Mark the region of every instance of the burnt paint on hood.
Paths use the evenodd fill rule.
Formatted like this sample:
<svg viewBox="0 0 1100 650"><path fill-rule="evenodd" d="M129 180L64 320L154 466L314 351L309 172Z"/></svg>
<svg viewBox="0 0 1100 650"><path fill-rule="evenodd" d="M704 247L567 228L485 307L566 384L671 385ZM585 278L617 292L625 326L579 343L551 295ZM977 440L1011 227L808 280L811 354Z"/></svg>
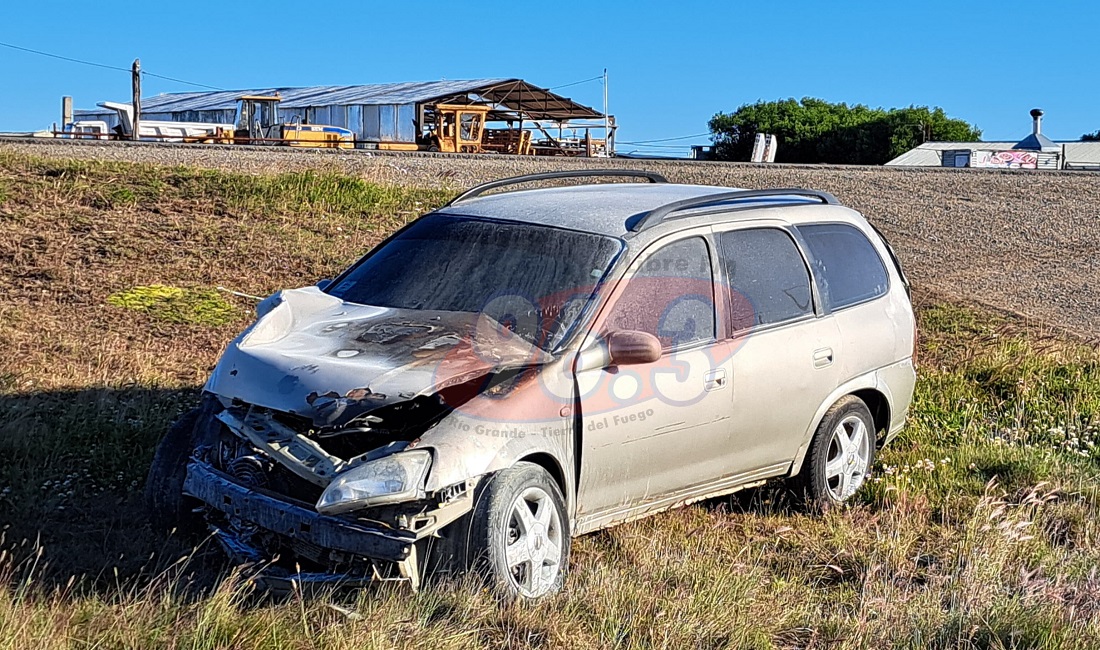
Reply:
<svg viewBox="0 0 1100 650"><path fill-rule="evenodd" d="M320 428L342 428L379 407L433 393L505 369L545 363L551 356L503 327L485 314L384 308L347 303L312 287L281 292L261 303L257 321L228 345L207 383L206 390L228 398L309 418Z"/></svg>

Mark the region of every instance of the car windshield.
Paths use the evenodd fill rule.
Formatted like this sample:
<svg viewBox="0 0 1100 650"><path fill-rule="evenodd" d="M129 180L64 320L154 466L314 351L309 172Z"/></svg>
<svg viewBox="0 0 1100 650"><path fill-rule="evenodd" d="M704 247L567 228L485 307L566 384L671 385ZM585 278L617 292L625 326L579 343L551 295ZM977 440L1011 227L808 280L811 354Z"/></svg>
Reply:
<svg viewBox="0 0 1100 650"><path fill-rule="evenodd" d="M422 218L364 258L329 289L329 293L347 302L393 308L483 313L537 347L550 352L567 336L595 288L623 247L620 240L594 234L526 224L433 214Z"/></svg>

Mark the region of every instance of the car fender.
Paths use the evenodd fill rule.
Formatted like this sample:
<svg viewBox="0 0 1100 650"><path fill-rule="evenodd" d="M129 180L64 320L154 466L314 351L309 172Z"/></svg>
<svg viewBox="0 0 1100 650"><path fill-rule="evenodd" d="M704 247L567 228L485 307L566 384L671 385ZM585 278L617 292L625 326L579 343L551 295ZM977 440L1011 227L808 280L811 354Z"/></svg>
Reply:
<svg viewBox="0 0 1100 650"><path fill-rule="evenodd" d="M461 411L455 411L415 442L415 448L431 449L433 458L424 489L430 493L473 478L509 468L519 461L537 454L551 456L562 478L562 490L569 509L575 501L575 480L572 464L564 461L571 457L573 446L573 426L571 418L564 418L557 422L506 422L486 420Z"/></svg>
<svg viewBox="0 0 1100 650"><path fill-rule="evenodd" d="M811 423L803 435L803 442L799 447L793 460L790 472L791 476L798 475L817 429L829 408L844 396L863 390L871 389L882 393L886 398L888 404L893 413L894 398L888 385L884 380L879 369L872 371L851 379L841 385L828 395L818 408Z"/></svg>

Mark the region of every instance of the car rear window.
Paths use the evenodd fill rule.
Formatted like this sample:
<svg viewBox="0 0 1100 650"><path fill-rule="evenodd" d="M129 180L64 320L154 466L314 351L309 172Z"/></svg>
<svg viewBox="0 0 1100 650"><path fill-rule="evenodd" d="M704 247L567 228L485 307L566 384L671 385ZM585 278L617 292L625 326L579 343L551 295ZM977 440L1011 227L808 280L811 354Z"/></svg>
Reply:
<svg viewBox="0 0 1100 650"><path fill-rule="evenodd" d="M868 239L861 231L847 224L814 224L796 227L808 245L811 261L827 306L832 309L839 309L885 295L888 289L888 275L882 260Z"/></svg>
<svg viewBox="0 0 1100 650"><path fill-rule="evenodd" d="M720 253L729 290L732 323L734 331L742 331L758 326L774 324L802 317L813 312L813 305L809 271L793 239L784 231L774 228L756 228L723 232L720 237Z"/></svg>

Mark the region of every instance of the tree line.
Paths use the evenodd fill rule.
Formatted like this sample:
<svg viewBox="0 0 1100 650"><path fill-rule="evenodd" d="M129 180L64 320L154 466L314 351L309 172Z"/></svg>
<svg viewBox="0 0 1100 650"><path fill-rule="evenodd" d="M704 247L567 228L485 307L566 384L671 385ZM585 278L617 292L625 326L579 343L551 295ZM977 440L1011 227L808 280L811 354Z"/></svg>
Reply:
<svg viewBox="0 0 1100 650"><path fill-rule="evenodd" d="M927 141L979 141L981 130L962 120L948 117L942 108L921 106L886 109L832 102L807 97L800 100L791 99L745 104L732 113L718 113L708 122L717 159L749 161L757 132L771 134L778 138L777 162L880 165Z"/></svg>

